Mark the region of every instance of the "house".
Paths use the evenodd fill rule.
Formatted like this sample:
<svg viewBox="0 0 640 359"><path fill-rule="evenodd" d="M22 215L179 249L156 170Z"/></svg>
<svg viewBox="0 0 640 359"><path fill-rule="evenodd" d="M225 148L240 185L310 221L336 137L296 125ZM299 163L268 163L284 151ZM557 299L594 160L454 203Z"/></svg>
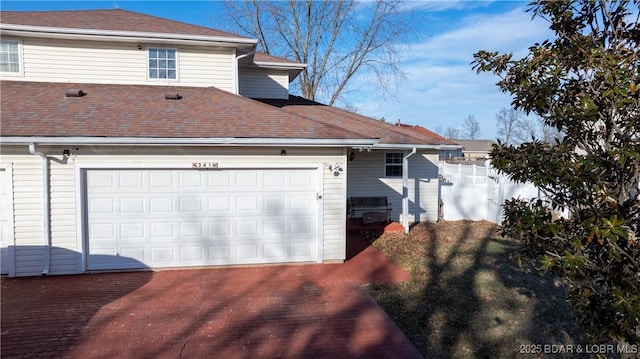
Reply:
<svg viewBox="0 0 640 359"><path fill-rule="evenodd" d="M451 145L438 137L418 133L349 112L289 95L289 85L306 65L256 52L256 39L119 9L113 10L41 12L0 12L0 45L1 115L0 128L0 184L2 203L2 272L12 276L72 274L99 271L218 265L345 261L347 200L351 196L387 196L392 204L392 217L408 228L409 222L437 220L438 184L438 151Z"/></svg>
<svg viewBox="0 0 640 359"><path fill-rule="evenodd" d="M462 158L467 161L481 161L488 160L493 144L496 142L492 140L480 140L458 139L451 140L462 146L461 153L462 151Z"/></svg>

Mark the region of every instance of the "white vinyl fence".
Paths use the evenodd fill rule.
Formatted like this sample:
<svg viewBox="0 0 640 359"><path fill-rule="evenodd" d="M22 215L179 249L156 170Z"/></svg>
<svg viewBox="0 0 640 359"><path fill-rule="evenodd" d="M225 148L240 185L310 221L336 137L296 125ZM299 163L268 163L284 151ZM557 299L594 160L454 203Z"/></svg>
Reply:
<svg viewBox="0 0 640 359"><path fill-rule="evenodd" d="M449 164L443 162L439 162L439 172L440 178L439 195L442 208L441 218L445 220L487 220L498 224L502 222L503 212L503 204L506 199L517 198L529 199L534 198L541 198L541 193L534 185L529 183L521 184L512 182L506 177L500 175L490 167L487 160L486 166Z"/></svg>

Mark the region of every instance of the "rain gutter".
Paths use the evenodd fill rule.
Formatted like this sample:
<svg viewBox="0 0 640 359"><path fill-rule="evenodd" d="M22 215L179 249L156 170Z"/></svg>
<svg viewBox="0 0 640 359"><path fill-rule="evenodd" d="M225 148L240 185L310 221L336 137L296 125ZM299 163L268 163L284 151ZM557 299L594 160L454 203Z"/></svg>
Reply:
<svg viewBox="0 0 640 359"><path fill-rule="evenodd" d="M49 162L47 156L41 152L37 150L35 143L29 143L29 150L31 154L38 156L42 159L42 174L43 188L42 188L43 204L44 240L43 263L44 261L42 275L49 275L50 265L51 239L50 205L50 197Z"/></svg>
<svg viewBox="0 0 640 359"><path fill-rule="evenodd" d="M413 147L410 153L403 157L402 166L402 181L403 185L402 196L402 224L405 230L405 234L409 233L409 226L408 215L409 209L408 186L408 169L409 171L408 161L409 157L410 157L416 153L416 147Z"/></svg>
<svg viewBox="0 0 640 359"><path fill-rule="evenodd" d="M281 138L170 138L148 137L43 137L27 137L17 136L15 137L0 137L0 144L9 144L28 145L34 143L41 145L120 145L143 146L262 146L319 147L341 147L345 146L354 147L370 147L378 143L380 139L325 139Z"/></svg>

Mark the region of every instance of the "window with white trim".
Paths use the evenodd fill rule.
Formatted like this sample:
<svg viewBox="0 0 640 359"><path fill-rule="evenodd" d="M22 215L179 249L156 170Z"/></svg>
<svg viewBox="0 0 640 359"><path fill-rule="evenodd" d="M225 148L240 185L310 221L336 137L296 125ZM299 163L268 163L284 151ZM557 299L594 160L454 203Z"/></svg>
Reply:
<svg viewBox="0 0 640 359"><path fill-rule="evenodd" d="M20 74L22 69L21 56L20 41L14 40L0 40L0 72L7 73L16 74Z"/></svg>
<svg viewBox="0 0 640 359"><path fill-rule="evenodd" d="M168 79L173 80L177 79L177 49L161 48L148 48L148 79Z"/></svg>
<svg viewBox="0 0 640 359"><path fill-rule="evenodd" d="M389 153L385 153L385 177L402 177L403 173L402 161L403 159L403 153L395 152L391 152Z"/></svg>

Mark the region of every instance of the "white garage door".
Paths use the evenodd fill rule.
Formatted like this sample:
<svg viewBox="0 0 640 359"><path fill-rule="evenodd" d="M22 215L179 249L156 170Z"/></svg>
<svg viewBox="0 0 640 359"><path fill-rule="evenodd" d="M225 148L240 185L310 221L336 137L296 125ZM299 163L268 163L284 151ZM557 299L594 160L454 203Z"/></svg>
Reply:
<svg viewBox="0 0 640 359"><path fill-rule="evenodd" d="M219 170L118 170L86 169L87 270L150 268L210 265L316 261L318 256L317 235L318 188L317 173L315 169L247 169Z"/></svg>

